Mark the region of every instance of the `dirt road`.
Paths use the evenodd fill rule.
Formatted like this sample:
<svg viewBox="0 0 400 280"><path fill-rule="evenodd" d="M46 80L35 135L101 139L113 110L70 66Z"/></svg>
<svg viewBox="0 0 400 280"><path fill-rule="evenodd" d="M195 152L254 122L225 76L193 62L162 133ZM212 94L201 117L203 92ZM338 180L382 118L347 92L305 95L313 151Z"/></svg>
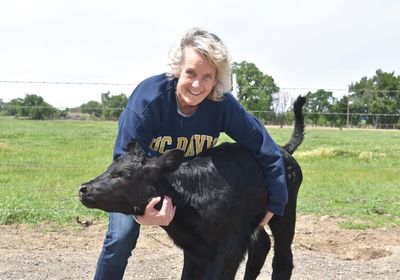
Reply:
<svg viewBox="0 0 400 280"><path fill-rule="evenodd" d="M297 226L295 241L293 247L295 262L295 267L292 279L360 279L364 280L373 279L400 279L400 228L359 230L344 230L339 228L337 223L343 219L336 217L326 217L318 218L311 216L299 216ZM29 280L40 279L92 279L98 254L101 247L106 225L95 223L91 226L71 229L56 229L43 225L33 228L29 226L0 226L0 280L7 279ZM142 227L141 234L137 247L126 271L125 278L137 280L148 279L179 279L182 263L181 252L172 243L164 232L159 227ZM271 256L269 256L259 279L270 279L271 268ZM241 266L236 279L243 279L243 266Z"/></svg>

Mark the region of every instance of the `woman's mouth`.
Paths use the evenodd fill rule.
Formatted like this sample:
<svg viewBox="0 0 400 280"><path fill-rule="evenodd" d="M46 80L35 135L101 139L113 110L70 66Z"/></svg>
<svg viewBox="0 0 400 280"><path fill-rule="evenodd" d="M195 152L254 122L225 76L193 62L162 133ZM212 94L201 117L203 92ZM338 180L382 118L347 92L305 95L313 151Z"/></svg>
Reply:
<svg viewBox="0 0 400 280"><path fill-rule="evenodd" d="M197 91L193 91L189 89L188 90L188 91L191 95L198 96L202 94L202 91L198 91L197 93Z"/></svg>

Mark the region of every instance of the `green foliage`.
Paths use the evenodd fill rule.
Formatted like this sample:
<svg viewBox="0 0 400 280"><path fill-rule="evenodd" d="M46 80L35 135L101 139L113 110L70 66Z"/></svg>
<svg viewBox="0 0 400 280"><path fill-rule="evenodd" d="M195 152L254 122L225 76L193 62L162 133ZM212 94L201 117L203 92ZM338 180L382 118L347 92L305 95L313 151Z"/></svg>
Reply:
<svg viewBox="0 0 400 280"><path fill-rule="evenodd" d="M100 118L108 120L117 120L125 107L126 107L128 100L127 95L123 94L112 96L110 96L110 92L101 94L101 103L94 101L90 101L85 103L80 106L82 113L87 113L96 117L96 118Z"/></svg>
<svg viewBox="0 0 400 280"><path fill-rule="evenodd" d="M59 110L45 102L41 96L28 94L23 98L16 98L7 103L1 102L0 105L0 112L4 112L5 115L10 115L19 118L26 118L35 120L56 119L67 118L70 109ZM124 94L110 96L110 92L102 93L102 102L100 103L96 101L90 101L81 105L80 108L82 113L86 113L95 117L110 120L117 120L119 116L127 104L128 100L127 96Z"/></svg>
<svg viewBox="0 0 400 280"><path fill-rule="evenodd" d="M7 115L17 116L18 112L23 105L24 101L24 99L20 98L15 98L17 99L12 99L10 102L5 105L5 110Z"/></svg>
<svg viewBox="0 0 400 280"><path fill-rule="evenodd" d="M379 69L372 78L363 77L359 82L354 83L349 86L349 91L353 93L351 97L352 104L351 105L352 112L355 112L365 114L400 114L400 76L395 77L394 72L388 73ZM372 124L376 127L378 127L383 123L397 123L400 118L399 116L392 116L372 115L368 117L364 117L364 121L368 124Z"/></svg>
<svg viewBox="0 0 400 280"><path fill-rule="evenodd" d="M24 117L28 117L33 120L50 119L52 118L56 111L52 106L45 102L43 98L39 96L35 95L29 95L29 94L25 96L23 106L21 111L22 115L20 116Z"/></svg>
<svg viewBox="0 0 400 280"><path fill-rule="evenodd" d="M24 99L20 98L14 99L9 102L6 107L6 111L8 115L13 115L17 117L27 118L35 120L52 119L56 116L60 116L62 113L47 103L45 102L43 98L37 95L31 94L27 94Z"/></svg>
<svg viewBox="0 0 400 280"><path fill-rule="evenodd" d="M334 98L332 92L320 89L315 92L307 92L307 102L304 108L306 115L306 123L318 126L331 126L342 127L347 125L347 117L349 117L349 124L356 127L371 126L378 128L391 128L400 127L400 76L395 77L394 72L390 73L383 72L382 70L377 70L375 75L371 78L364 77L358 82L350 85L349 90L352 94L350 96L346 95L340 99ZM283 111L277 103L285 93L279 92L279 88L276 86L272 77L263 74L254 64L244 61L240 63L234 63L233 70L237 77L238 91L238 99L245 108L266 123L271 122L282 125L290 123L292 119L289 106L284 106L288 111Z"/></svg>
<svg viewBox="0 0 400 280"><path fill-rule="evenodd" d="M5 110L6 103L0 98L0 114L4 114L3 113Z"/></svg>
<svg viewBox="0 0 400 280"><path fill-rule="evenodd" d="M272 95L280 90L279 89L271 76L265 74L258 69L254 63L249 63L245 61L239 63L234 63L232 72L236 74L238 89L238 98L241 103L246 109L265 122L267 119L265 112L272 110Z"/></svg>
<svg viewBox="0 0 400 280"><path fill-rule="evenodd" d="M98 118L100 118L102 114L103 110L103 105L96 101L90 101L86 103L85 103L80 106L82 113L87 113L91 115L93 115Z"/></svg>
<svg viewBox="0 0 400 280"><path fill-rule="evenodd" d="M335 103L335 99L332 92L327 91L323 90L319 90L313 93L308 91L307 95L307 101L303 109L305 113L308 113L306 119L310 119L313 125L326 126L333 119L331 115L327 114L332 111L333 105Z"/></svg>
<svg viewBox="0 0 400 280"><path fill-rule="evenodd" d="M82 113L86 113L94 116L97 118L101 118L107 120L118 120L119 116L122 112L128 102L128 97L124 94L110 96L110 92L101 94L101 103L94 101L90 101L81 105L81 109Z"/></svg>
<svg viewBox="0 0 400 280"><path fill-rule="evenodd" d="M126 95L124 94L117 95L113 96L110 96L110 92L106 92L108 93L103 93L101 97L103 107L103 111L102 114L105 119L112 120L117 120L125 107L127 105L128 99Z"/></svg>
<svg viewBox="0 0 400 280"><path fill-rule="evenodd" d="M395 77L394 72L388 73L378 69L372 78L363 77L359 82L351 84L349 88L350 95L345 95L339 100L333 97L331 92L321 90L307 93L307 101L304 110L307 113L306 118L307 123L320 126L335 126L342 127L347 124L347 115L349 118L349 124L352 126L364 127L362 126L373 126L377 128L385 127L394 128L399 127L400 121L400 76Z"/></svg>
<svg viewBox="0 0 400 280"><path fill-rule="evenodd" d="M332 118L332 122L328 125L338 127L343 127L347 125L347 112L348 100L348 96L344 96L339 100L335 99L336 102L333 103L332 108L332 113L335 113ZM353 117L353 116L351 114L350 119L351 122ZM349 124L356 124L356 122L352 122Z"/></svg>

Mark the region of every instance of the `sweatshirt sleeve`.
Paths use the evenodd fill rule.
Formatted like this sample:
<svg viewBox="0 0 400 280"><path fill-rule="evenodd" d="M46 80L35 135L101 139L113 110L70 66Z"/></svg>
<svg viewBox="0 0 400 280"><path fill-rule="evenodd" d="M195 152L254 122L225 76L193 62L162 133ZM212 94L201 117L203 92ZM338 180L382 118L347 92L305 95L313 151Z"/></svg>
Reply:
<svg viewBox="0 0 400 280"><path fill-rule="evenodd" d="M288 198L286 183L284 161L283 156L280 149L270 136L265 127L258 119L246 111L234 97L230 94L226 94L223 102L227 102L224 108L225 112L223 129L230 137L250 151L251 151L261 164L266 182L266 186L268 194L268 203L267 210L275 214L280 215L284 215L284 208Z"/></svg>
<svg viewBox="0 0 400 280"><path fill-rule="evenodd" d="M173 83L163 74L161 74L147 79L140 83L134 90L130 97L129 97L127 106L121 114L119 119L118 128L118 133L115 141L113 158L114 160L127 151L127 145L133 141L137 141L141 144L142 148L146 150L149 154L150 157L152 154L149 148L153 135L152 133L159 117L160 106L156 106L153 110L149 109L155 98L163 91L167 90L172 87Z"/></svg>
<svg viewBox="0 0 400 280"><path fill-rule="evenodd" d="M151 135L144 124L143 118L133 111L127 107L121 114L119 119L118 126L118 132L115 143L114 148L113 161L127 151L127 145L134 141L138 141L146 151L151 141Z"/></svg>

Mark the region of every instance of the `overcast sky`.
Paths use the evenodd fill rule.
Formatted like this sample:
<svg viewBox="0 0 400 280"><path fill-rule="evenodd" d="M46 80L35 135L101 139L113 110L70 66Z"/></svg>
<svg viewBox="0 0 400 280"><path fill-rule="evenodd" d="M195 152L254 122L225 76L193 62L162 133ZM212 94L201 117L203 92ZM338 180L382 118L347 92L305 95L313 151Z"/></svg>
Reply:
<svg viewBox="0 0 400 280"><path fill-rule="evenodd" d="M261 71L273 77L278 86L293 95L307 90L295 90L291 88L333 89L336 96L344 95L349 84L358 81L365 76L372 77L377 69L400 75L400 0L295 0L291 1L249 0L243 1L225 0L180 1L176 0L114 1L90 0L1 0L0 6L0 98L6 101L29 94L42 95L48 103L58 107L78 106L90 100L99 100L102 92L110 91L112 95L123 93L129 95L136 84L148 76L160 73L167 69L168 53L171 47L186 29L193 26L202 26L218 35L227 45L234 61L239 62L244 60L255 63ZM5 81L63 82L130 84L126 85L77 85L22 83L10 83Z"/></svg>

